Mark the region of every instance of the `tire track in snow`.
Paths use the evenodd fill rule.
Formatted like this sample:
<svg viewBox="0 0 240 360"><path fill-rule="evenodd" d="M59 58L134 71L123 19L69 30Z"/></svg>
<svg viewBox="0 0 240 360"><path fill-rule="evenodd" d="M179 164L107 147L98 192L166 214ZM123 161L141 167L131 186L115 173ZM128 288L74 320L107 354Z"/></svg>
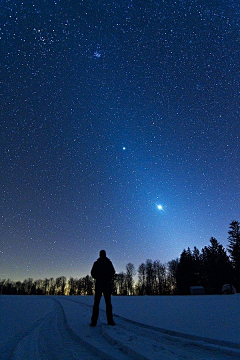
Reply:
<svg viewBox="0 0 240 360"><path fill-rule="evenodd" d="M129 359L150 359L152 360L161 358L163 360L189 359L200 360L206 359L217 360L240 359L240 349L225 345L224 347L221 342L215 343L208 339L193 337L184 334L171 332L163 329L159 329L135 322L116 315L114 316L118 319L116 327L110 327L104 324L104 320L101 321L105 316L105 311L100 309L100 330L101 336L107 340L111 345L117 349L122 349L123 352L127 354ZM72 302L82 306L86 309L92 309L92 306L72 299L64 298L64 300ZM118 359L122 359L122 357L115 357Z"/></svg>
<svg viewBox="0 0 240 360"><path fill-rule="evenodd" d="M33 329L19 341L9 358L12 360L37 360L41 359L48 360L67 360L82 359L87 360L102 359L111 360L116 358L110 356L100 349L98 349L76 335L69 326L61 303L57 300L52 298L55 303L54 309L38 322L35 328Z"/></svg>
<svg viewBox="0 0 240 360"><path fill-rule="evenodd" d="M191 359L198 360L231 360L240 358L240 351L237 349L228 349L221 346L207 343L200 340L195 340L182 336L170 333L161 329L154 328L125 319L117 315L117 324L114 328L106 325L106 320L105 311L100 309L99 325L93 329L89 326L92 309L92 305L64 297L50 297L54 303L54 307L48 314L39 320L34 328L30 331L20 340L9 358L15 360L41 359L52 360L83 359L87 360L92 359L104 360L117 359L122 360L126 359L141 360L154 359L169 360Z"/></svg>
<svg viewBox="0 0 240 360"><path fill-rule="evenodd" d="M188 359L201 360L205 359L218 360L240 359L240 350L229 348L217 345L207 343L201 340L191 340L182 336L176 336L165 333L161 330L155 329L151 329L141 324L132 323L126 319L119 319L116 327L112 328L102 325L102 335L117 345L124 344L125 350L135 354L139 353L139 359L158 359L165 360Z"/></svg>
<svg viewBox="0 0 240 360"><path fill-rule="evenodd" d="M88 344L89 348L93 351L97 352L98 356L97 358L103 360L107 359L111 359L118 360L116 359L127 360L131 359L135 360L139 360L139 357L129 357L129 351L125 351L124 346L115 344L113 347L112 342L107 339L102 335L101 330L101 322L100 318L105 316L105 311L100 309L99 315L99 322L100 326L90 327L90 320L92 313L92 305L85 304L78 301L75 301L66 297L61 297L58 301L60 302L63 309L70 328L84 343ZM69 302L71 302L71 306L69 308ZM81 311L79 311L79 307L81 307ZM84 320L80 319L84 316ZM72 317L74 313L76 316Z"/></svg>

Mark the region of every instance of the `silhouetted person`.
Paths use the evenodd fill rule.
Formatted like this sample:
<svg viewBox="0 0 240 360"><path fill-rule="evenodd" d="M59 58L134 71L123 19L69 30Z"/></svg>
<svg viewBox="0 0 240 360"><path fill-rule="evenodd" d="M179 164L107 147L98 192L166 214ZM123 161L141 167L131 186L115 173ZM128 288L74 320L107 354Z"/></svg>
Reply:
<svg viewBox="0 0 240 360"><path fill-rule="evenodd" d="M106 310L107 320L109 325L115 325L112 314L111 293L112 282L115 272L112 262L106 257L106 253L105 249L100 251L100 256L96 262L94 262L91 272L92 277L96 280L95 285L95 293L93 311L91 321L91 326L96 326L98 318L99 312L99 306L102 294L104 295L106 306Z"/></svg>

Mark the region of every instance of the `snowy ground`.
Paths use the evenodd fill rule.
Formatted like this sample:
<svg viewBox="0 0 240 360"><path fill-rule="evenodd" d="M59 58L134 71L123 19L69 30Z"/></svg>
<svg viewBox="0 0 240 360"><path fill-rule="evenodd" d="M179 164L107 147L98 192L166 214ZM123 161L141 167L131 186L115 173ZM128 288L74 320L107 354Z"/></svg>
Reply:
<svg viewBox="0 0 240 360"><path fill-rule="evenodd" d="M112 297L116 326L112 327L107 325L104 309L104 302L102 298L99 321L97 327L93 328L89 326L93 301L93 297L58 297L36 296L0 296L0 359L52 359L98 359L102 360L113 359L159 359L164 360L183 359L206 360L217 359L240 359L240 294L224 296L212 296L120 297Z"/></svg>

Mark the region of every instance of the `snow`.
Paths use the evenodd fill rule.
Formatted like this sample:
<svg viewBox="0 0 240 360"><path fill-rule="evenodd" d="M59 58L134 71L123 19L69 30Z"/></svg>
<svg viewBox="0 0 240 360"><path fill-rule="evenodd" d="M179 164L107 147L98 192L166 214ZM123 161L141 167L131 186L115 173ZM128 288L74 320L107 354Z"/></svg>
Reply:
<svg viewBox="0 0 240 360"><path fill-rule="evenodd" d="M166 359L170 360L177 359L223 359L240 359L240 293L235 295L209 296L166 296L112 297L113 309L116 326L112 327L107 325L106 320L104 299L101 300L98 325L94 328L89 326L93 302L93 296L4 296L0 296L0 359L104 359Z"/></svg>

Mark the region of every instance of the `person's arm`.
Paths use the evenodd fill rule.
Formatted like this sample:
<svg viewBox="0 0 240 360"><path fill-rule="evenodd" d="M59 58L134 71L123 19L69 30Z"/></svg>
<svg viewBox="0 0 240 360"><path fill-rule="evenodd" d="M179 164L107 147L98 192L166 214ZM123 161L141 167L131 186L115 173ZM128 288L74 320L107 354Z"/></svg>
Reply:
<svg viewBox="0 0 240 360"><path fill-rule="evenodd" d="M115 270L113 265L111 262L111 268L112 278L113 278L115 274Z"/></svg>
<svg viewBox="0 0 240 360"><path fill-rule="evenodd" d="M95 280L96 278L96 264L94 263L92 267L91 274L91 275Z"/></svg>

